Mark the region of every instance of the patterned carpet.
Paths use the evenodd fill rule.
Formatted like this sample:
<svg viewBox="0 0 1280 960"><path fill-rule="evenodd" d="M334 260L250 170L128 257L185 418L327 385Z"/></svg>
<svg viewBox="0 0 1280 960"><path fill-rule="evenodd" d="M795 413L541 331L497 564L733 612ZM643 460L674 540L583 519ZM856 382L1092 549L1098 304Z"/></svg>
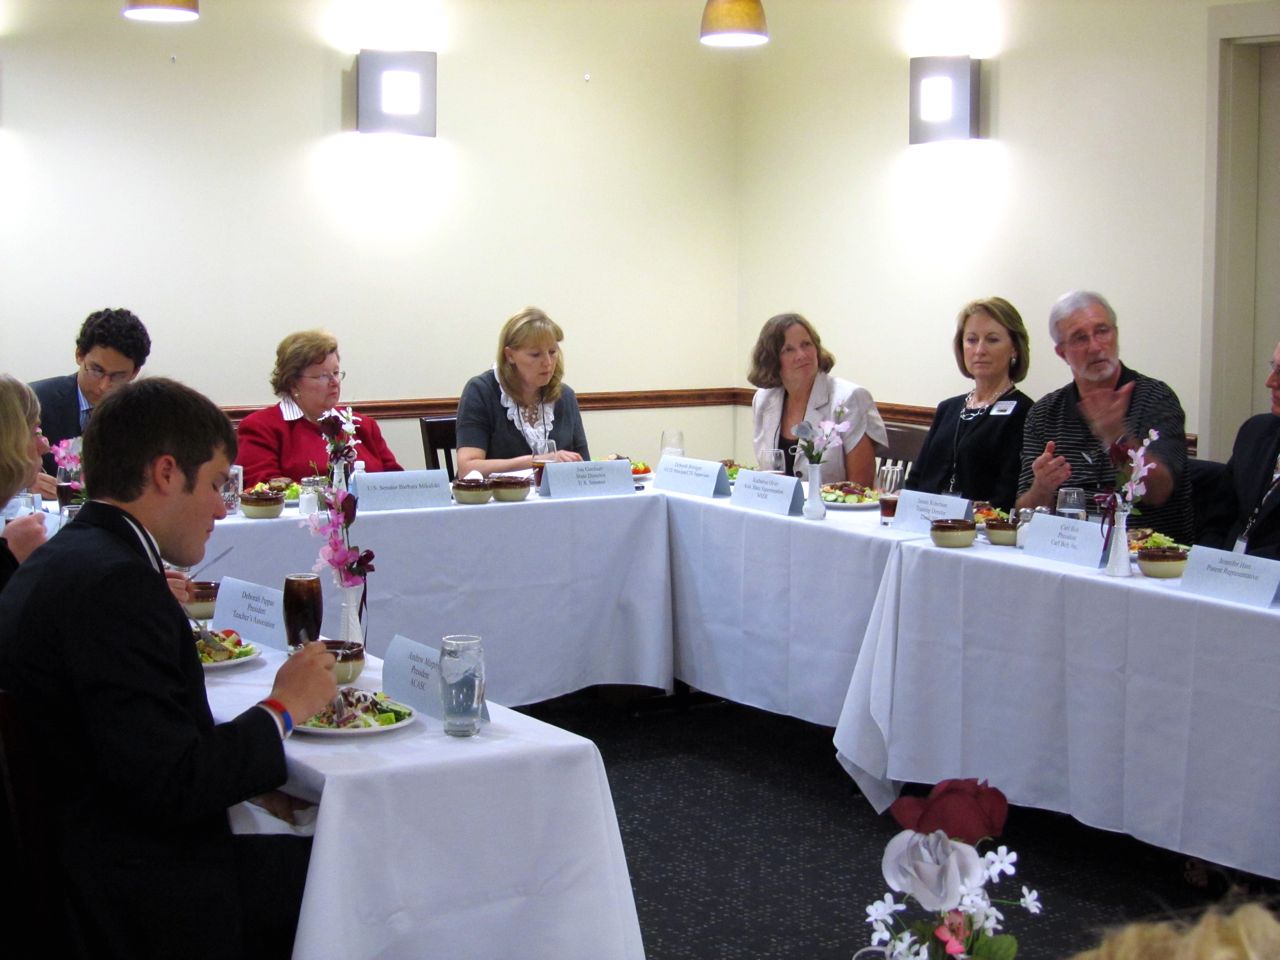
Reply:
<svg viewBox="0 0 1280 960"><path fill-rule="evenodd" d="M683 701L629 701L613 688L586 692L524 709L531 715L594 740L603 754L618 815L648 960L848 960L870 937L864 907L887 891L879 870L884 846L898 829L890 817L876 815L835 760L830 729L697 695ZM1015 807L1001 841L1018 852L1018 874L995 889L1017 901L1022 883L1039 891L1045 912L1033 917L1015 905L1006 910L1006 930L1019 938L1019 960L1057 960L1096 943L1100 931L1135 918L1161 917L1202 907L1224 893L1229 878L1213 872L1206 890L1184 880L1184 858L1125 837L1088 828L1065 816Z"/></svg>

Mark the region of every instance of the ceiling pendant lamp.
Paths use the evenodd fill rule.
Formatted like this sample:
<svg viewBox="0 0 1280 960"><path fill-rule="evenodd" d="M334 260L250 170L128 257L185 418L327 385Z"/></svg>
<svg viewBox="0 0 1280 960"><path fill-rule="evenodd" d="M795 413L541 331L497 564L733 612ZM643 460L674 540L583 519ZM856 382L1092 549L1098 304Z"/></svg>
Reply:
<svg viewBox="0 0 1280 960"><path fill-rule="evenodd" d="M123 10L124 16L131 19L155 22L182 22L196 20L199 16L199 0L127 0Z"/></svg>
<svg viewBox="0 0 1280 960"><path fill-rule="evenodd" d="M707 0L703 13L701 25L701 42L709 46L732 47L757 46L767 43L769 39L765 15L761 0Z"/></svg>

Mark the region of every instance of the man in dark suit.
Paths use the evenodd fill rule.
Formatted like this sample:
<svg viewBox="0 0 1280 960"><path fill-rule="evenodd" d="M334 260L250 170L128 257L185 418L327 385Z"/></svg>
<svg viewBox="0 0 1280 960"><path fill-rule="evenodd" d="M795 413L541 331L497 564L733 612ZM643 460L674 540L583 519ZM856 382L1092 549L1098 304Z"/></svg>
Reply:
<svg viewBox="0 0 1280 960"><path fill-rule="evenodd" d="M51 444L81 436L92 410L113 390L135 378L149 355L151 342L145 327L135 315L125 308L99 310L89 315L82 325L76 343L77 371L73 374L42 379L30 384L41 402L41 428ZM47 475L56 476L56 465L51 454L44 454L44 470ZM55 492L52 481L42 481L41 492L51 499Z"/></svg>
<svg viewBox="0 0 1280 960"><path fill-rule="evenodd" d="M0 682L30 722L39 776L57 838L70 910L88 957L287 957L291 951L309 855L309 841L295 836L232 836L226 807L280 786L287 779L282 739L292 730L292 717L308 718L334 697L333 658L317 642L289 659L276 675L270 697L227 723L213 724L189 623L166 583L161 560L183 565L199 563L215 521L226 515L220 491L237 448L232 424L210 400L174 381L155 377L122 387L103 400L83 435L89 500L76 519L23 564L0 596ZM6 923L6 939L19 931Z"/></svg>
<svg viewBox="0 0 1280 960"><path fill-rule="evenodd" d="M1201 540L1205 545L1231 550L1242 544L1245 553L1280 561L1280 343L1271 359L1269 375L1264 383L1271 393L1271 413L1253 416L1242 425L1236 437L1231 458L1219 484Z"/></svg>

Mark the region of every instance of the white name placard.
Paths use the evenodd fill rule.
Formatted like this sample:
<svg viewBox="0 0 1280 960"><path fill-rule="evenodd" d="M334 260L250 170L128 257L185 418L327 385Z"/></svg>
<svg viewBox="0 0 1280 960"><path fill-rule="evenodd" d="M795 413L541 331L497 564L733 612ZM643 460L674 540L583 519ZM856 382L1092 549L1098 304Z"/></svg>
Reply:
<svg viewBox="0 0 1280 960"><path fill-rule="evenodd" d="M963 498L949 495L931 494L908 490L900 490L893 527L896 531L929 534L933 520L944 519L965 519L970 516L971 502Z"/></svg>
<svg viewBox="0 0 1280 960"><path fill-rule="evenodd" d="M735 505L762 512L783 515L801 515L803 505L803 498L798 477L740 469L731 493L731 502Z"/></svg>
<svg viewBox="0 0 1280 960"><path fill-rule="evenodd" d="M625 460L602 461L552 462L545 465L540 492L543 496L566 499L633 494L635 489L630 462Z"/></svg>
<svg viewBox="0 0 1280 960"><path fill-rule="evenodd" d="M442 469L434 470L396 471L357 474L353 476L354 484L352 491L359 499L359 510L363 512L430 507L446 507L451 505L451 490L446 471Z"/></svg>
<svg viewBox="0 0 1280 960"><path fill-rule="evenodd" d="M1093 569L1100 567L1104 541L1101 524L1037 513L1031 518L1024 545L1025 554Z"/></svg>
<svg viewBox="0 0 1280 960"><path fill-rule="evenodd" d="M398 634L393 639L384 657L383 670L383 690L392 698L436 719L444 719L439 680L439 655L438 651Z"/></svg>
<svg viewBox="0 0 1280 960"><path fill-rule="evenodd" d="M729 495L731 491L726 470L723 464L717 461L708 461L691 458L664 455L657 468L654 484L656 489L666 490L710 498L719 495Z"/></svg>
<svg viewBox="0 0 1280 960"><path fill-rule="evenodd" d="M211 624L214 630L231 629L237 631L244 641L285 651L287 646L283 623L283 591L229 577L222 577Z"/></svg>
<svg viewBox="0 0 1280 960"><path fill-rule="evenodd" d="M1253 606L1270 607L1280 585L1280 561L1246 555L1194 545L1189 553L1187 565L1181 580L1182 589L1195 594L1233 601Z"/></svg>

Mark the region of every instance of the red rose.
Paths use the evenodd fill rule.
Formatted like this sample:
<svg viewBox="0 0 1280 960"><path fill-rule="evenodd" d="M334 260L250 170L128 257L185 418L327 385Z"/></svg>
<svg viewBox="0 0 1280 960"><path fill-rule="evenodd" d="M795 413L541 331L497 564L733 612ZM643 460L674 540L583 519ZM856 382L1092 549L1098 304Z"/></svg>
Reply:
<svg viewBox="0 0 1280 960"><path fill-rule="evenodd" d="M902 828L924 833L941 830L950 838L975 845L982 838L996 838L1002 833L1008 813L1008 801L1001 791L975 779L954 779L940 782L931 791L927 798L901 797L891 805L890 812Z"/></svg>

